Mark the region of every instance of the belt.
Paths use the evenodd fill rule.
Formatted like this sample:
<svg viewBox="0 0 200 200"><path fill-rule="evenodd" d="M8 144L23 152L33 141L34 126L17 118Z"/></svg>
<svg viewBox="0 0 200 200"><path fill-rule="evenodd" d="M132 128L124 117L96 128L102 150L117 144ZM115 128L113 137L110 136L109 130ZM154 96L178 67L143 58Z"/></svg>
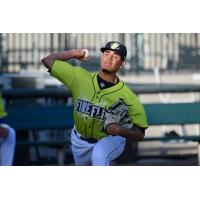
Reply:
<svg viewBox="0 0 200 200"><path fill-rule="evenodd" d="M83 137L79 134L78 134L76 130L74 128L74 133L79 136L80 139L88 142L88 143L92 143L93 144L98 142L98 139L94 138L87 138Z"/></svg>

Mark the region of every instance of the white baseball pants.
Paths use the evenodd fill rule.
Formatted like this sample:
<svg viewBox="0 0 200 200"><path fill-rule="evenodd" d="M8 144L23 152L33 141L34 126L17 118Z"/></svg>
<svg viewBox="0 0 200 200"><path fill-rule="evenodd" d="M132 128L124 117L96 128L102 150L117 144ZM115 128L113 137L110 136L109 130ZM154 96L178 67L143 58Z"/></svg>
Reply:
<svg viewBox="0 0 200 200"><path fill-rule="evenodd" d="M8 129L8 135L6 139L0 138L0 166L11 166L13 163L14 154L15 150L16 140L16 133L14 129L8 125L6 124L0 124Z"/></svg>
<svg viewBox="0 0 200 200"><path fill-rule="evenodd" d="M108 166L112 163L110 162L118 157L119 157L124 150L126 141L126 139L120 136L113 136L109 135L101 139L96 143L90 143L86 141L81 139L81 135L75 130L73 128L71 135L71 146L74 159L75 165L80 166L86 166L90 165L95 166Z"/></svg>

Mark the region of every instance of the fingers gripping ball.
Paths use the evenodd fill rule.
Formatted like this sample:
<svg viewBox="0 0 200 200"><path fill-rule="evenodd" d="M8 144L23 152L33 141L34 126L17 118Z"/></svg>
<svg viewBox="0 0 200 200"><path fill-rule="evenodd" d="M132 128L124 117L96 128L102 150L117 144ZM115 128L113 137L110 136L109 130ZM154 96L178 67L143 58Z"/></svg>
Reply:
<svg viewBox="0 0 200 200"><path fill-rule="evenodd" d="M84 49L85 54L83 60L88 60L90 56L89 51L86 49Z"/></svg>

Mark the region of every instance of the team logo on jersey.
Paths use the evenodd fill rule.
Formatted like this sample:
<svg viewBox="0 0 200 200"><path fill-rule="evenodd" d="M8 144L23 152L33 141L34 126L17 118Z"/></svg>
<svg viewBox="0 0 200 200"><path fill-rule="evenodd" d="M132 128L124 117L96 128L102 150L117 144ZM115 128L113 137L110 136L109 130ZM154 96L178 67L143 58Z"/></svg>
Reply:
<svg viewBox="0 0 200 200"><path fill-rule="evenodd" d="M78 99L76 103L76 111L82 113L86 114L91 117L99 119L104 120L105 116L105 109L102 108L102 107L95 105L92 104L92 103L82 100Z"/></svg>
<svg viewBox="0 0 200 200"><path fill-rule="evenodd" d="M114 43L111 45L111 49L118 49L120 45L119 43Z"/></svg>

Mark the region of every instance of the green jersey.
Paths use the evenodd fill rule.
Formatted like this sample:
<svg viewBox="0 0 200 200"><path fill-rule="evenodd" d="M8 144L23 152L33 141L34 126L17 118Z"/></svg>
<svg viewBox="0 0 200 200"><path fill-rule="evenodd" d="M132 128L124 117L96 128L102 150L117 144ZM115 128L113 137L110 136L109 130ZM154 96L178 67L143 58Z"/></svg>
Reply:
<svg viewBox="0 0 200 200"><path fill-rule="evenodd" d="M5 110L5 107L3 99L1 95L1 92L0 95L0 118L2 118L6 116L7 116L7 114Z"/></svg>
<svg viewBox="0 0 200 200"><path fill-rule="evenodd" d="M99 139L107 135L103 130L103 126L105 117L105 109L111 107L114 103L122 98L128 107L128 114L132 121L132 123L139 127L146 128L148 127L147 118L143 106L140 102L138 98L124 83L125 82L120 81L115 85L111 87L104 89L100 89L97 79L97 73L91 73L84 69L80 67L75 67L70 64L66 62L56 60L52 66L51 75L58 79L60 81L72 92L74 103L74 111L73 115L76 129L83 137Z"/></svg>

